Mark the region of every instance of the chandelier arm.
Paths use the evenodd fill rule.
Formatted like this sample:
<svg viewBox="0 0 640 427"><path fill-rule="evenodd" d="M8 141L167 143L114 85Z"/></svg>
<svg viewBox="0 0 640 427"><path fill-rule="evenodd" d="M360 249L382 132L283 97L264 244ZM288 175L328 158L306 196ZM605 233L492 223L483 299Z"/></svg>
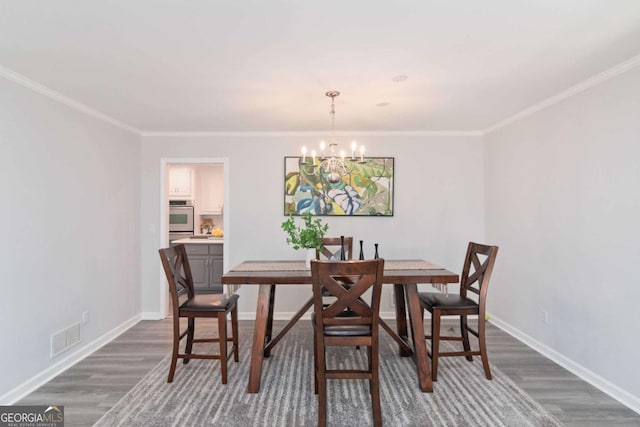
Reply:
<svg viewBox="0 0 640 427"><path fill-rule="evenodd" d="M320 165L317 165L300 162L299 165L300 170L304 172L307 175L320 175Z"/></svg>

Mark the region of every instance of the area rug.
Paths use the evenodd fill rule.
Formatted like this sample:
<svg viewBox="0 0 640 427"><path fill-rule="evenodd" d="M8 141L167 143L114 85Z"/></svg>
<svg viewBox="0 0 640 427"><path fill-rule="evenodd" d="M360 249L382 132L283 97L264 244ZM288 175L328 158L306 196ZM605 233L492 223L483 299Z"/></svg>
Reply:
<svg viewBox="0 0 640 427"><path fill-rule="evenodd" d="M133 389L97 422L96 426L294 426L317 426L317 397L314 393L313 374L313 346L310 328L295 327L272 352L272 356L264 361L260 393L250 394L246 393L251 349L251 336L241 336L240 363L229 362L229 384L221 385L219 361L193 360L185 366L179 360L173 384L166 383L170 360L169 355L148 373ZM382 332L380 346L380 373L383 426L562 426L560 422L530 397L497 368L492 366L493 381L486 380L479 357L475 357L472 363L462 358L443 358L439 364L439 374L432 393L421 393L418 387L415 366L410 358L398 357L397 348L386 333ZM351 380L329 380L328 385L328 426L362 425L372 425L370 398L367 381ZM345 348L330 352L328 364L346 369L365 365L366 349ZM202 345L197 351L207 351Z"/></svg>

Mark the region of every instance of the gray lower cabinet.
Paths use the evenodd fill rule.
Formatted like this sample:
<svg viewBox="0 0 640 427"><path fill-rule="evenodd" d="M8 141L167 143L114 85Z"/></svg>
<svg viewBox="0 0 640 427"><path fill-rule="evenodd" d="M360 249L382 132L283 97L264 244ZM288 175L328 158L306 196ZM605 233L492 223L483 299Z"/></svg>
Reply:
<svg viewBox="0 0 640 427"><path fill-rule="evenodd" d="M189 263L191 268L196 292L205 293L222 293L223 289L221 282L221 277L223 273L223 244L186 244L185 247L188 255Z"/></svg>

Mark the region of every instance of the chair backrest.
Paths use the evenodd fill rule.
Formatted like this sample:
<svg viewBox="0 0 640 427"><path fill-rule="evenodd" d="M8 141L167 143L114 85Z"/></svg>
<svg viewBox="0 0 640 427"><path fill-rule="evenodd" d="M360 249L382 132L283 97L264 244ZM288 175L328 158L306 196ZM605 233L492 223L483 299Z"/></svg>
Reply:
<svg viewBox="0 0 640 427"><path fill-rule="evenodd" d="M324 325L370 325L377 331L384 266L384 260L380 258L375 260L353 261L337 261L311 260L311 266L314 307L316 315L316 326L320 328ZM336 297L330 304L323 305L323 293ZM361 297L368 289L372 289L371 298L368 305ZM356 315L347 317L339 315L348 308ZM351 283L347 287L341 280L345 277L349 277Z"/></svg>
<svg viewBox="0 0 640 427"><path fill-rule="evenodd" d="M479 297L479 303L481 311L483 311L490 278L491 276L498 250L498 246L491 246L470 242L468 246L460 282L460 295L466 297L468 292L476 293Z"/></svg>
<svg viewBox="0 0 640 427"><path fill-rule="evenodd" d="M179 244L169 248L159 249L159 253L168 283L171 296L174 315L177 318L180 297L186 293L189 299L195 295L193 284L193 279L186 251L184 244Z"/></svg>
<svg viewBox="0 0 640 427"><path fill-rule="evenodd" d="M341 241L340 237L326 237L322 239L322 248L319 253L317 259L340 260ZM353 237L349 236L350 237L344 237L345 260L352 260L353 246Z"/></svg>

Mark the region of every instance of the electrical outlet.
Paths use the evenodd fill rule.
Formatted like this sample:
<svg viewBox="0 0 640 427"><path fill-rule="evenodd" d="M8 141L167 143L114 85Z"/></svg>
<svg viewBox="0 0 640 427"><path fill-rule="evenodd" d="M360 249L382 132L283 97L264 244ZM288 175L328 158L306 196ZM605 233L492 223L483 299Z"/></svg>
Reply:
<svg viewBox="0 0 640 427"><path fill-rule="evenodd" d="M82 314L82 324L84 325L88 323L89 319L89 313L88 311L84 311Z"/></svg>
<svg viewBox="0 0 640 427"><path fill-rule="evenodd" d="M395 295L393 291L392 291L388 293L389 297L389 304L390 308L395 309Z"/></svg>
<svg viewBox="0 0 640 427"><path fill-rule="evenodd" d="M542 319L545 324L548 324L549 322L549 315L547 311L548 310L542 310Z"/></svg>

